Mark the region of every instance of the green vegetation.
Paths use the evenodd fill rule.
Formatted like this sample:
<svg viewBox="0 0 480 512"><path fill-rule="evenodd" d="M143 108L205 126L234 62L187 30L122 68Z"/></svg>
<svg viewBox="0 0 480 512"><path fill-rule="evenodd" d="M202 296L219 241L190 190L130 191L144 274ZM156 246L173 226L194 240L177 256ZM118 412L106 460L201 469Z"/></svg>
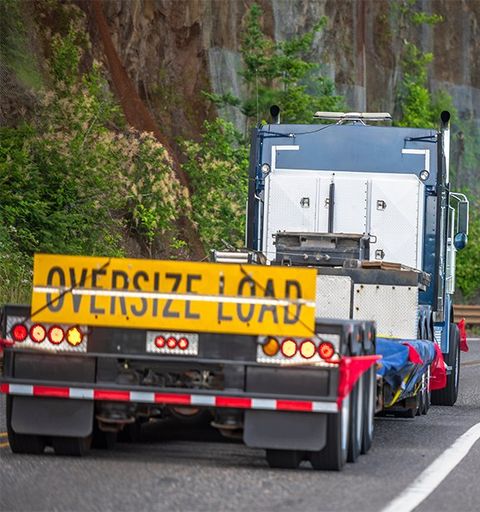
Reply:
<svg viewBox="0 0 480 512"><path fill-rule="evenodd" d="M470 300L474 298L478 301L478 295L480 288L480 217L480 202L478 197L472 197L470 194L470 215L468 244L466 248L457 253L456 283L458 288L460 289L465 300Z"/></svg>
<svg viewBox="0 0 480 512"><path fill-rule="evenodd" d="M261 25L262 12L258 4L253 4L248 14L241 49L243 60L243 69L241 73L247 92L246 98L239 98L230 93L221 96L211 93L203 93L218 106L231 105L239 108L252 125L269 118L269 107L274 103L281 107L282 122L301 123L311 123L315 110L339 110L344 108L343 98L334 94L333 82L320 74L320 67L308 60L308 54L312 47L315 35L325 26L326 18L322 18L314 28L302 36L285 42L275 43L265 35ZM183 145L187 160L184 167L190 178L193 191L192 198L192 214L206 248L222 248L225 240L231 246L241 247L244 242L245 205L247 200L249 143L235 128L233 124L219 117L213 122L205 122L201 142L185 141Z"/></svg>
<svg viewBox="0 0 480 512"><path fill-rule="evenodd" d="M439 121L439 117L442 110L447 110L456 118L457 114L450 95L444 91L438 91L432 94L428 88L428 66L434 59L433 53L421 51L418 46L406 38L406 30L424 25L436 25L444 21L441 16L420 11L416 8L418 3L416 0L401 0L393 5L393 11L396 16L399 27L398 37L403 47L400 59L402 74L402 79L398 89L397 100L401 114L396 122L398 126L425 128L437 128Z"/></svg>
<svg viewBox="0 0 480 512"><path fill-rule="evenodd" d="M24 24L21 10L22 6L18 0L2 0L0 3L0 53L2 64L8 68L13 70L18 81L25 87L37 89L42 85L43 81L36 60L31 58L31 50L27 30Z"/></svg>
<svg viewBox="0 0 480 512"><path fill-rule="evenodd" d="M146 254L150 254L154 240L171 229L178 212L189 207L180 186L173 174L170 161L164 149L152 135L129 130L111 128L124 124L98 64L83 74L79 72L84 34L72 23L67 33L52 37L50 87L41 91L34 121L16 129L0 128L0 302L26 300L31 280L31 256L35 252L96 255L123 255L125 232L136 239Z"/></svg>
<svg viewBox="0 0 480 512"><path fill-rule="evenodd" d="M184 168L190 177L191 185L194 191L192 195L192 211L193 219L197 223L202 240L208 248L222 247L225 241L240 248L243 243L245 228L245 204L247 195L248 179L248 148L232 124L218 117L214 122L204 122L205 131L200 142L185 141L183 146L187 159Z"/></svg>
<svg viewBox="0 0 480 512"><path fill-rule="evenodd" d="M241 46L241 52L243 60L243 69L241 73L247 90L247 96L243 98L235 97L231 92L224 95L206 94L218 106L231 105L239 108L248 119L255 124L268 118L270 105L276 104L281 108L282 122L301 123L312 123L314 111L323 110L338 111L344 108L343 97L336 95L333 82L328 78L321 75L321 67L316 63L311 62L308 57L313 45L315 36L326 26L327 18L323 17L312 29L301 36L277 43L266 36L262 29L262 10L257 4L253 4L246 17L246 24Z"/></svg>

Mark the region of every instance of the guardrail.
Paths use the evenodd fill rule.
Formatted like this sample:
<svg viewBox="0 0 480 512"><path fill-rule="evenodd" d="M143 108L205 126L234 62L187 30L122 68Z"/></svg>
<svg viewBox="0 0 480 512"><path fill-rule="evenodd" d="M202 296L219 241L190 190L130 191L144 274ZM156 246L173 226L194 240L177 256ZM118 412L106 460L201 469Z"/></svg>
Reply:
<svg viewBox="0 0 480 512"><path fill-rule="evenodd" d="M480 325L480 305L454 305L454 321L457 322L464 318L466 325Z"/></svg>

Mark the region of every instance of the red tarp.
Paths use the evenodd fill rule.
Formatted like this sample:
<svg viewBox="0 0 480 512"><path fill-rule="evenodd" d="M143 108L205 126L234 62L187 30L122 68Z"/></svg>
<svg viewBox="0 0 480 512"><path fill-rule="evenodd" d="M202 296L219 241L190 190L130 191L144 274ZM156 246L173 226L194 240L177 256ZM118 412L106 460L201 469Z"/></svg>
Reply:
<svg viewBox="0 0 480 512"><path fill-rule="evenodd" d="M412 345L407 342L406 342L402 344L406 346L407 346L409 351L409 361L413 363L414 364L418 364L422 365L423 361L420 355L417 351Z"/></svg>

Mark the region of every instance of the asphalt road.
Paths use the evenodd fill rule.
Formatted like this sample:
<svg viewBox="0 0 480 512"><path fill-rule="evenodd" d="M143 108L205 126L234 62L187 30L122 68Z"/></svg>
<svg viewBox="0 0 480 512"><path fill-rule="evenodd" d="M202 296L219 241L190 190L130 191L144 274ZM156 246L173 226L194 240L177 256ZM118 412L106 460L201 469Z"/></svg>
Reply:
<svg viewBox="0 0 480 512"><path fill-rule="evenodd" d="M456 407L432 407L427 416L410 419L377 419L374 444L368 455L360 457L357 463L348 465L342 473L313 471L306 463L298 470L272 470L267 467L263 451L219 439L212 430L194 434L159 423L145 425L141 444L118 444L113 452L92 450L86 458L55 457L51 452L40 456L20 456L11 453L5 435L5 399L0 399L0 511L63 510L170 510L228 510L375 511L380 510L414 481L421 472L464 432L480 421L480 340L470 341L470 352L463 355L461 378L461 393ZM480 440L435 491L418 507L418 511L476 511L480 509Z"/></svg>

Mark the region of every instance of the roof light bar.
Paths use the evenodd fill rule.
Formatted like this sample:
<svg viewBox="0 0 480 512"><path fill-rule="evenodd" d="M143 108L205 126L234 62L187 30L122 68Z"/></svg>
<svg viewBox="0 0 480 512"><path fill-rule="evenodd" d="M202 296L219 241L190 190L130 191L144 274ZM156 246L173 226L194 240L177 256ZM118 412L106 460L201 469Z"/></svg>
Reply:
<svg viewBox="0 0 480 512"><path fill-rule="evenodd" d="M318 111L312 116L316 119L331 120L340 121L375 121L379 122L384 121L388 121L392 119L391 115L387 112L350 112L346 113L342 112L338 112Z"/></svg>

